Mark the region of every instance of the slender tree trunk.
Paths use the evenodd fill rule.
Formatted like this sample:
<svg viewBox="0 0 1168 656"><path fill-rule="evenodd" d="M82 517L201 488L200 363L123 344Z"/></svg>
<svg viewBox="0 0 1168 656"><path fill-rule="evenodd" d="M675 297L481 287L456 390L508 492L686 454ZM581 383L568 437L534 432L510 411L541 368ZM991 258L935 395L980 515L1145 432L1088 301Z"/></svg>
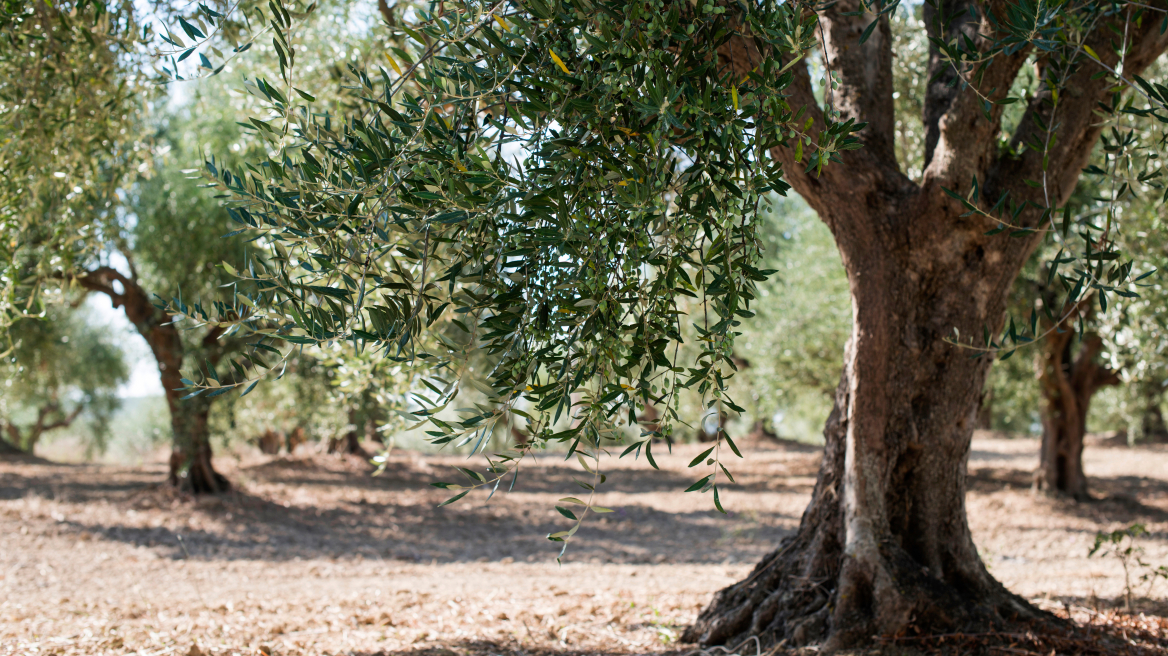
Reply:
<svg viewBox="0 0 1168 656"><path fill-rule="evenodd" d="M110 297L115 308L122 307L127 317L146 341L156 360L171 419L173 441L168 480L171 484L196 494L224 492L230 488L230 483L213 469L208 421L211 401L205 394L183 401L181 373L185 352L180 332L169 314L153 305L149 296L136 280L108 267L103 267L76 279L81 286L91 291L101 292ZM221 331L214 327L202 340L204 349L213 349ZM216 354L208 358L213 363L219 359ZM115 289L114 282L120 283L121 291Z"/></svg>
<svg viewBox="0 0 1168 656"><path fill-rule="evenodd" d="M983 97L1002 98L1034 54L1025 48L998 55L968 82L935 45L959 37L982 49L1003 36L1001 26L966 0L945 0L924 4L924 22L931 40L923 116L925 137L924 168L918 180L908 179L896 158L892 31L887 14L875 19L859 0L841 0L818 9L820 46L831 71L830 109L843 120L862 122L861 149L839 154L839 165L809 166L792 145L771 150L788 180L831 230L849 279L854 323L834 408L825 431L825 452L814 493L797 532L762 561L747 579L719 592L682 639L693 643L734 645L753 635L766 645L820 642L824 652L870 643L873 636L907 632L946 633L980 631L1022 620L1056 621L1008 591L987 572L972 540L964 504L970 442L991 356L955 347L951 340L1000 331L1013 281L1045 235L1042 207L1061 208L1073 190L1104 125L1092 112L1113 93L1112 83L1087 66L1074 70L1066 84L1076 97L1059 105L1056 118L1049 88L1032 96L1012 130L1009 151L1001 146L1002 104L984 104ZM827 134L828 126L806 64L794 61L784 103L808 117L807 134ZM1130 27L1122 65L1125 73L1142 71L1168 47L1168 36L1148 21ZM735 37L719 48L719 63L735 76L747 76L761 60L752 39ZM1126 24L1117 19L1090 32L1085 38L1107 67L1119 65L1111 43ZM1026 231L1022 235L986 234L997 222L964 206L966 202L993 209ZM1047 141L1050 127L1057 123L1057 139ZM1024 147L1029 143L1048 143L1046 150Z"/></svg>
<svg viewBox="0 0 1168 656"><path fill-rule="evenodd" d="M1140 421L1140 440L1148 442L1161 442L1168 441L1168 428L1162 411L1163 399L1163 388L1158 384L1145 384L1142 396L1143 409Z"/></svg>
<svg viewBox="0 0 1168 656"><path fill-rule="evenodd" d="M79 403L69 414L63 415L58 401L53 401L38 409L37 422L28 430L28 436L20 447L27 453L32 454L41 438L46 432L70 426L80 415L85 407ZM54 421L47 421L54 413L60 417Z"/></svg>
<svg viewBox="0 0 1168 656"><path fill-rule="evenodd" d="M62 414L59 403L54 400L39 408L36 421L27 430L27 436L23 436L19 428L15 424L6 421L1 424L8 437L7 441L0 434L0 452L33 454L36 446L45 432L70 426L84 410L84 406L79 404L67 415ZM59 418L54 421L46 421L54 414L58 414Z"/></svg>
<svg viewBox="0 0 1168 656"><path fill-rule="evenodd" d="M335 454L369 456L360 443L360 436L357 423L359 420L357 408L350 408L347 415L348 423L344 435L330 438L327 449L329 454Z"/></svg>
<svg viewBox="0 0 1168 656"><path fill-rule="evenodd" d="M1039 467L1035 476L1035 488L1054 495L1065 495L1081 501L1090 498L1082 463L1086 422L1092 397L1101 387L1120 383L1117 374L1096 362L1103 343L1097 335L1088 334L1075 354L1076 333L1069 325L1061 330L1049 333L1044 342L1039 374L1044 399L1043 418L1043 432Z"/></svg>
<svg viewBox="0 0 1168 656"><path fill-rule="evenodd" d="M212 401L202 396L181 400L181 393L167 389L167 400L170 411L172 428L174 434L168 479L170 484L194 494L215 494L227 491L231 486L226 478L214 470L212 463L212 452L208 420Z"/></svg>

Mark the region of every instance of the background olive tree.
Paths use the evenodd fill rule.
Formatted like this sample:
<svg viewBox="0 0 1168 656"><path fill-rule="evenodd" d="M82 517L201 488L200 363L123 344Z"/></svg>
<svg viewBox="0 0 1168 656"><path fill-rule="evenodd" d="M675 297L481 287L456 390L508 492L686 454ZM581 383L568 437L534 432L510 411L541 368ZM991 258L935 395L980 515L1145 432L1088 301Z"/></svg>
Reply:
<svg viewBox="0 0 1168 656"><path fill-rule="evenodd" d="M14 347L0 363L0 377L3 381L3 393L0 397L0 449L32 453L45 433L69 427L84 417L88 431L87 450L90 455L103 451L109 439L109 420L120 404L117 394L119 386L126 382L129 374L122 351L109 331L88 325L78 311L56 307L47 319L20 319L10 329Z"/></svg>

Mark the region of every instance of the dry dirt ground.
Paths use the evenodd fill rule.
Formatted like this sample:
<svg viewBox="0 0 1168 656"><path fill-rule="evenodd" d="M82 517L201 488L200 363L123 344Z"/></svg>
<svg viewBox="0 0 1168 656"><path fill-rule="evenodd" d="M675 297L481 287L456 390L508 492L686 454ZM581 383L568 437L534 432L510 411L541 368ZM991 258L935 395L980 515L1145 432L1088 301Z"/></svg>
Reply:
<svg viewBox="0 0 1168 656"><path fill-rule="evenodd" d="M473 494L453 506L435 507L450 494L427 483L454 479L448 466L469 464L464 458L396 453L378 478L363 461L320 456L219 458L219 467L237 486L229 496L195 500L156 486L165 468L54 464L41 460L0 461L0 656L11 654L385 654L409 652L432 656L492 653L644 653L686 649L674 640L716 590L745 576L751 565L796 527L814 481L820 451L795 444L759 444L731 467L739 483L722 493L727 516L714 512L710 496L681 492L696 476L685 468L699 447L687 445L656 457L663 471L651 472L643 461L613 461L596 503L616 511L587 521L559 566L556 547L543 536L571 525L553 509L557 498L581 495L571 478L584 476L578 464L549 454L523 467L513 493ZM1028 490L1037 442L986 438L974 442L968 510L976 541L992 572L1011 589L1050 608L1070 607L1081 619L1116 604L1125 583L1119 561L1086 557L1096 532L1144 522L1151 534L1142 541L1147 562L1168 565L1168 449L1091 446L1085 463L1098 501L1080 504L1037 498ZM1168 582L1161 581L1141 607L1153 627L1163 630Z"/></svg>

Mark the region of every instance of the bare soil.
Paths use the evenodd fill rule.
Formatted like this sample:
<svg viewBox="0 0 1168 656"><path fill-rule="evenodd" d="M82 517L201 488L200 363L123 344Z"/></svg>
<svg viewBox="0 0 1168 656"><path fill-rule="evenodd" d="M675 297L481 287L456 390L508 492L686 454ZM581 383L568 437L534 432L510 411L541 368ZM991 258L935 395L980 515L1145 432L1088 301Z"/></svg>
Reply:
<svg viewBox="0 0 1168 656"><path fill-rule="evenodd" d="M820 449L796 444L751 444L745 460L729 463L738 483L723 489L725 516L715 511L709 495L680 492L700 475L685 467L702 447L689 444L655 456L663 471L652 472L644 460L613 461L595 502L615 512L589 517L558 566L558 547L544 536L572 525L554 509L558 498L584 494L572 479L589 479L578 463L547 454L523 466L513 492L475 493L452 506L436 507L451 494L427 483L458 480L448 467L481 465L461 457L395 453L380 477L363 461L319 455L220 457L216 464L237 486L228 496L194 499L157 485L166 475L162 462L134 468L105 465L67 465L32 459L0 461L0 654L367 654L412 652L426 656L460 656L464 654L639 653L687 650L674 640L717 590L745 576L756 561L796 528L814 481ZM1097 532L1143 522L1150 533L1141 542L1146 563L1168 564L1168 448L1089 447L1085 464L1097 501L1081 504L1035 496L1029 488L1038 448L1034 440L982 437L974 441L968 509L976 542L992 573L1017 593L1083 621L1109 622L1123 598L1124 574L1118 559L1086 557ZM1160 581L1126 618L1153 635L1168 628L1168 581Z"/></svg>

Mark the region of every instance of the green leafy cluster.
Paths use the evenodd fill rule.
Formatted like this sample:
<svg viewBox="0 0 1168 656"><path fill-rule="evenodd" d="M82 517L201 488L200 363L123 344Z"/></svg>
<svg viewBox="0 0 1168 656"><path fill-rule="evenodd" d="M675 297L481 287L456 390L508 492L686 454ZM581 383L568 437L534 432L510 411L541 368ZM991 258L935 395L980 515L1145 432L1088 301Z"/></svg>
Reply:
<svg viewBox="0 0 1168 656"><path fill-rule="evenodd" d="M855 122L830 123L818 134L805 134L812 122L785 100L791 65L814 46L815 16L798 5L767 2L746 7L659 1L646 3L564 0L550 4L537 0L521 4L462 2L411 10L412 26L398 28L398 40L377 72L352 68L348 91L360 101L356 112L332 113L295 84L293 15L275 6L270 26L281 31L281 80L250 80L248 91L269 101L269 116L249 119L255 135L272 143L272 156L232 172L210 160L206 168L242 232L269 250L239 275L252 286L232 307L210 312L178 304L175 310L196 322L234 322L273 339L312 345L341 341L420 370L409 418L430 423L433 442L481 446L495 424L512 414L525 418L532 437L523 450L490 458L490 476L466 474L471 487L495 485L529 449L559 441L597 463L604 446L621 440L620 422L635 425L646 403L666 409L665 421L646 427L624 453L651 453L653 438L670 436L677 392L694 388L708 403L740 410L723 392L736 367L731 357L736 326L752 314L756 284L770 272L758 270L760 217L769 195L788 191L771 148L792 148L813 172L843 150L858 148ZM684 320L692 323L702 347L691 367L676 358ZM451 405L465 384L484 394L487 403L457 410ZM221 392L221 385L191 382L190 394ZM715 470L697 489L717 490ZM490 365L472 373L472 361Z"/></svg>
<svg viewBox="0 0 1168 656"><path fill-rule="evenodd" d="M1108 532L1104 531L1097 532L1092 546L1087 557L1092 557L1098 554L1102 556L1110 556L1119 561L1123 569L1125 584L1124 588L1126 609L1131 611L1133 599L1132 577L1139 574L1139 581L1147 584L1146 596L1150 594L1152 587L1159 578L1168 579L1168 566L1154 566L1144 560L1145 550L1137 541L1149 533L1145 525L1137 523L1127 527Z"/></svg>
<svg viewBox="0 0 1168 656"><path fill-rule="evenodd" d="M131 3L80 0L62 3L31 3L7 2L0 5L0 277L0 329L20 317L44 313L46 281L102 255L103 248L118 237L114 222L116 195L129 176L138 174L148 150L137 123L144 99L144 76L137 71L136 62L143 53L137 46L145 34L139 34Z"/></svg>

